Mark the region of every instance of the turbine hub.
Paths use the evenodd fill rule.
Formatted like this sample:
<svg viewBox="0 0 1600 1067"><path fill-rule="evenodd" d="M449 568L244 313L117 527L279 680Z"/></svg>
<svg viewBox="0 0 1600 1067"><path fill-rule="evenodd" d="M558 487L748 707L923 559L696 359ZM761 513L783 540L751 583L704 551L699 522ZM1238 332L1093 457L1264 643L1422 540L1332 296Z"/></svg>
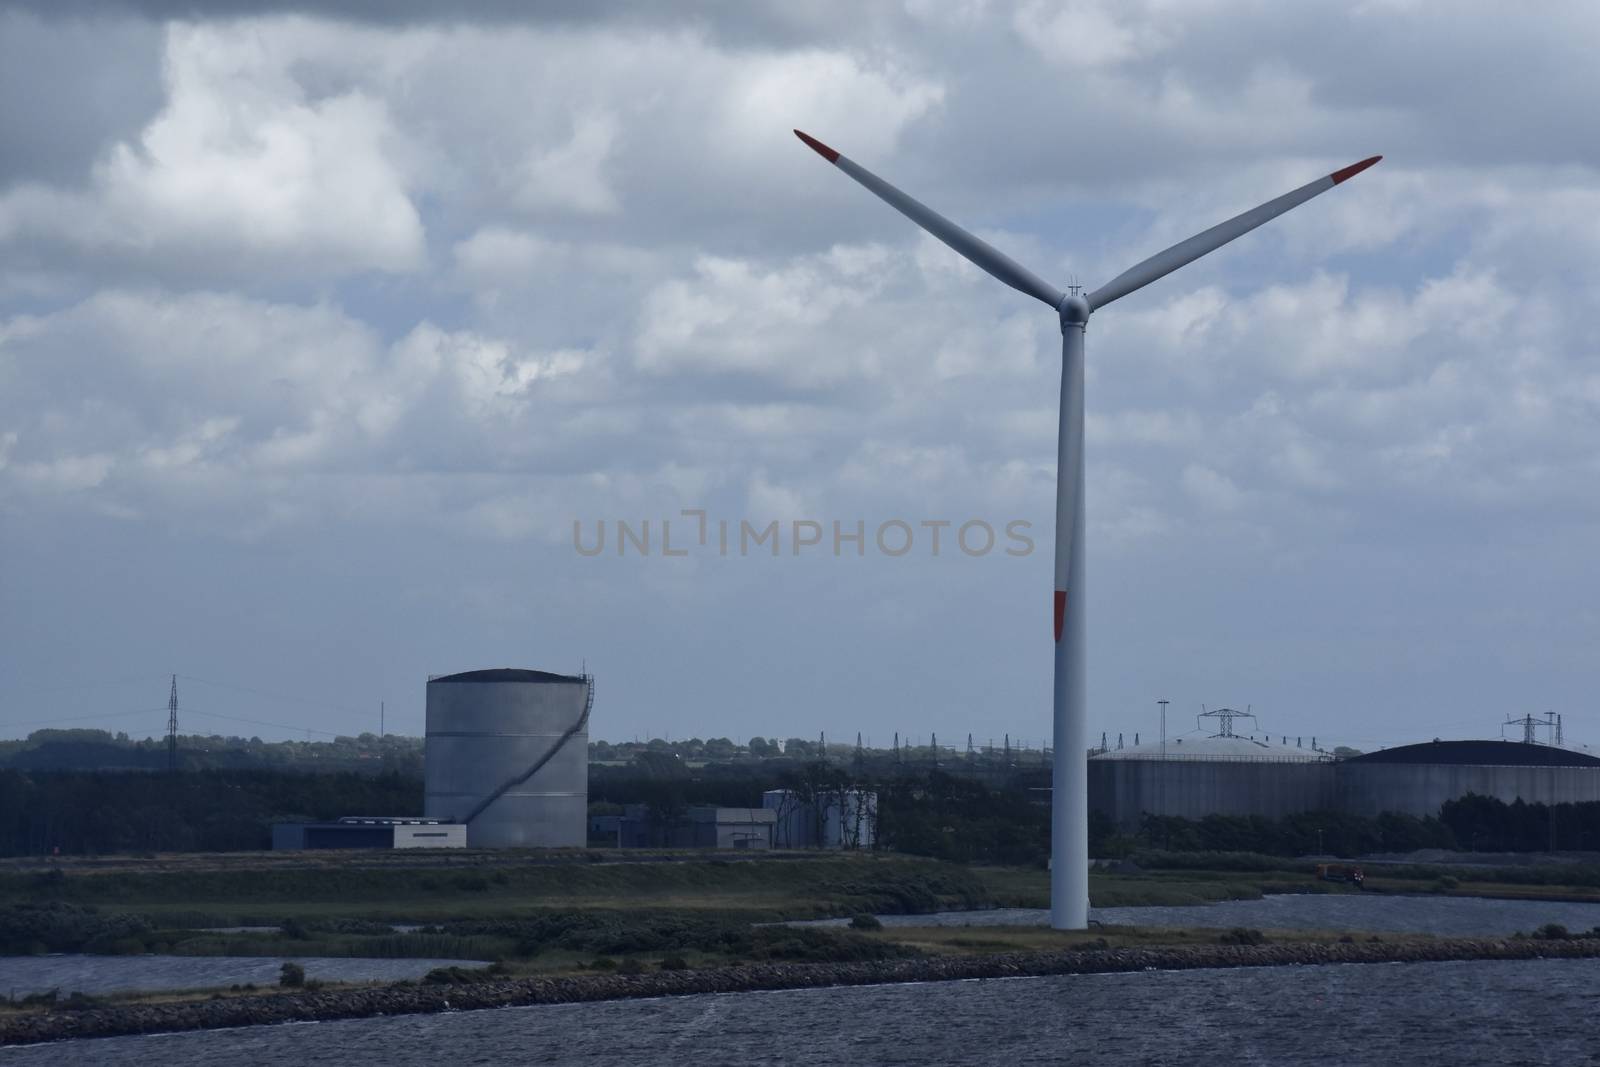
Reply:
<svg viewBox="0 0 1600 1067"><path fill-rule="evenodd" d="M1088 300L1082 294L1072 293L1065 297L1058 306L1058 311L1063 329L1069 326L1083 326L1088 320L1091 310Z"/></svg>

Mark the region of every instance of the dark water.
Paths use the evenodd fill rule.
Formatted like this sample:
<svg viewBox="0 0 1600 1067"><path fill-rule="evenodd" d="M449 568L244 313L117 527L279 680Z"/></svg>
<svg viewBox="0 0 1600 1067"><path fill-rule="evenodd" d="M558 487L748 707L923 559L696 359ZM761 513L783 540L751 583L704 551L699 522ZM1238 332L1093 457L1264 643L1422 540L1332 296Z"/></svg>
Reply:
<svg viewBox="0 0 1600 1067"><path fill-rule="evenodd" d="M1500 936L1531 931L1548 923L1561 924L1573 932L1584 932L1600 925L1600 903L1567 903L1454 897L1335 894L1273 895L1259 900L1176 907L1091 908L1091 920L1108 924L1229 928L1241 926L1274 929L1428 933L1443 936ZM991 911L879 916L885 926L1048 926L1048 911L1031 909L1001 909ZM817 925L844 925L848 919L818 920Z"/></svg>
<svg viewBox="0 0 1600 1067"><path fill-rule="evenodd" d="M86 1041L0 1050L0 1065L84 1064L189 1067L218 1064L319 1063L407 1067L471 1064L945 1064L1197 1064L1450 1064L1595 1064L1600 1047L1594 1021L1600 1002L1600 960L1304 967L1145 973L720 995L499 1010Z"/></svg>
<svg viewBox="0 0 1600 1067"><path fill-rule="evenodd" d="M284 959L269 957L92 956L75 954L34 957L0 957L0 994L18 996L57 989L64 995L74 991L92 994L116 992L225 987L234 984L276 985ZM482 962L434 959L294 958L305 968L307 977L332 981L397 980L420 977L435 967L455 965L471 967L484 966Z"/></svg>

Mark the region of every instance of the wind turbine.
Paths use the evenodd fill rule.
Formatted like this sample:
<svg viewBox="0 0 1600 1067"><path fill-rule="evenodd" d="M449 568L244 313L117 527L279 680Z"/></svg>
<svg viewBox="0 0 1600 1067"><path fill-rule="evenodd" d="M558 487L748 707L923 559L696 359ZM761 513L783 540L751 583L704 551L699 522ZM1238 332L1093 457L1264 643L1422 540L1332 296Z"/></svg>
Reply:
<svg viewBox="0 0 1600 1067"><path fill-rule="evenodd" d="M1060 291L993 247L813 137L795 129L795 135L824 158L961 255L1006 284L1049 305L1058 314L1063 338L1058 450L1053 621L1054 636L1051 926L1060 929L1085 929L1088 921L1087 728L1085 705L1085 604L1083 431L1084 427L1083 363L1086 326L1091 313L1193 261L1354 176L1382 159L1377 155L1327 175L1152 255L1087 295Z"/></svg>

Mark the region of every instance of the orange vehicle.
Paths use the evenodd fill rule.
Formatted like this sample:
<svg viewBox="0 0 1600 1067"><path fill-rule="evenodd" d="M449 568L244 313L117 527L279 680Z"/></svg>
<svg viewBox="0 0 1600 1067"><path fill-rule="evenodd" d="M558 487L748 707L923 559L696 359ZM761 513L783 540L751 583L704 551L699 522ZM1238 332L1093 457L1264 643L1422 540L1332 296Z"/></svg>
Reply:
<svg viewBox="0 0 1600 1067"><path fill-rule="evenodd" d="M1321 880L1354 884L1358 889L1364 886L1364 871L1359 867L1349 865L1324 863L1316 866L1316 875Z"/></svg>

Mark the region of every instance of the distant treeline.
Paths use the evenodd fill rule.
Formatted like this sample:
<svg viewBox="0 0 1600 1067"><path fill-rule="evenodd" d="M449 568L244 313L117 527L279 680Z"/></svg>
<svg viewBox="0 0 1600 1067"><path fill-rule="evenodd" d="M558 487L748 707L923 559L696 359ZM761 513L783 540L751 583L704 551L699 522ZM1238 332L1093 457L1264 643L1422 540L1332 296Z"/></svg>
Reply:
<svg viewBox="0 0 1600 1067"><path fill-rule="evenodd" d="M417 773L317 773L254 769L213 769L172 774L143 771L64 772L0 770L0 855L98 854L115 852L248 850L269 848L271 823L355 815L421 815L423 782ZM668 820L696 805L758 807L768 789L788 788L809 796L858 787L879 794L876 838L881 848L961 862L1043 865L1049 854L1048 769L1024 767L932 769L882 758L828 763L778 758L690 766L670 754L644 753L625 766L591 765L591 812L614 812L639 803ZM1121 834L1101 812L1090 812L1090 850L1097 857L1125 856L1137 850L1244 852L1293 857L1318 852L1347 856L1432 848L1503 852L1600 849L1600 803L1547 806L1469 796L1445 804L1436 818L1389 814L1368 818L1336 812L1314 812L1279 818L1212 816L1196 820L1147 816L1136 834Z"/></svg>
<svg viewBox="0 0 1600 1067"><path fill-rule="evenodd" d="M340 771L374 775L387 773L421 776L423 747L421 738L365 733L355 737L337 736L330 740L265 742L258 737L207 735L179 735L177 749L177 767L185 772L210 769ZM61 770L79 771L166 770L169 758L166 739L131 739L127 734L95 729L44 729L33 732L24 740L0 741L0 768L34 771Z"/></svg>
<svg viewBox="0 0 1600 1067"><path fill-rule="evenodd" d="M280 820L330 818L350 814L420 815L423 789L420 778L390 774L312 774L254 770L204 771L173 774L138 772L25 772L0 770L0 855L83 854L168 851L226 851L270 848L270 824Z"/></svg>
<svg viewBox="0 0 1600 1067"><path fill-rule="evenodd" d="M870 767L881 773L902 769L955 769L963 773L985 773L1046 765L1043 751L1012 746L1004 736L999 744L975 746L970 752L932 743L902 744L897 736L889 748L874 748L792 737L783 741L756 736L743 743L726 738L616 742L597 740L589 742L589 760L610 765L638 763L653 770L664 760L700 767L729 764L759 767L766 762L795 763L817 760L859 769ZM179 734L176 763L180 770L264 769L422 774L424 741L419 737L369 733L318 740L267 742L258 737ZM21 740L0 741L0 768L27 770L165 770L169 764L165 738L136 738L99 729L39 729Z"/></svg>
<svg viewBox="0 0 1600 1067"><path fill-rule="evenodd" d="M849 766L864 764L955 768L1041 766L1048 761L1044 750L1011 745L1009 736L1002 736L1000 743L974 744L970 749L938 744L935 736L913 744L908 736L903 743L898 733L889 747L882 748L794 737L784 740L754 736L745 744L723 737L669 741L660 737L644 741L614 742L596 739L588 744L591 762L624 763L654 756L666 756L689 762L743 762L783 758L792 761L819 760Z"/></svg>

